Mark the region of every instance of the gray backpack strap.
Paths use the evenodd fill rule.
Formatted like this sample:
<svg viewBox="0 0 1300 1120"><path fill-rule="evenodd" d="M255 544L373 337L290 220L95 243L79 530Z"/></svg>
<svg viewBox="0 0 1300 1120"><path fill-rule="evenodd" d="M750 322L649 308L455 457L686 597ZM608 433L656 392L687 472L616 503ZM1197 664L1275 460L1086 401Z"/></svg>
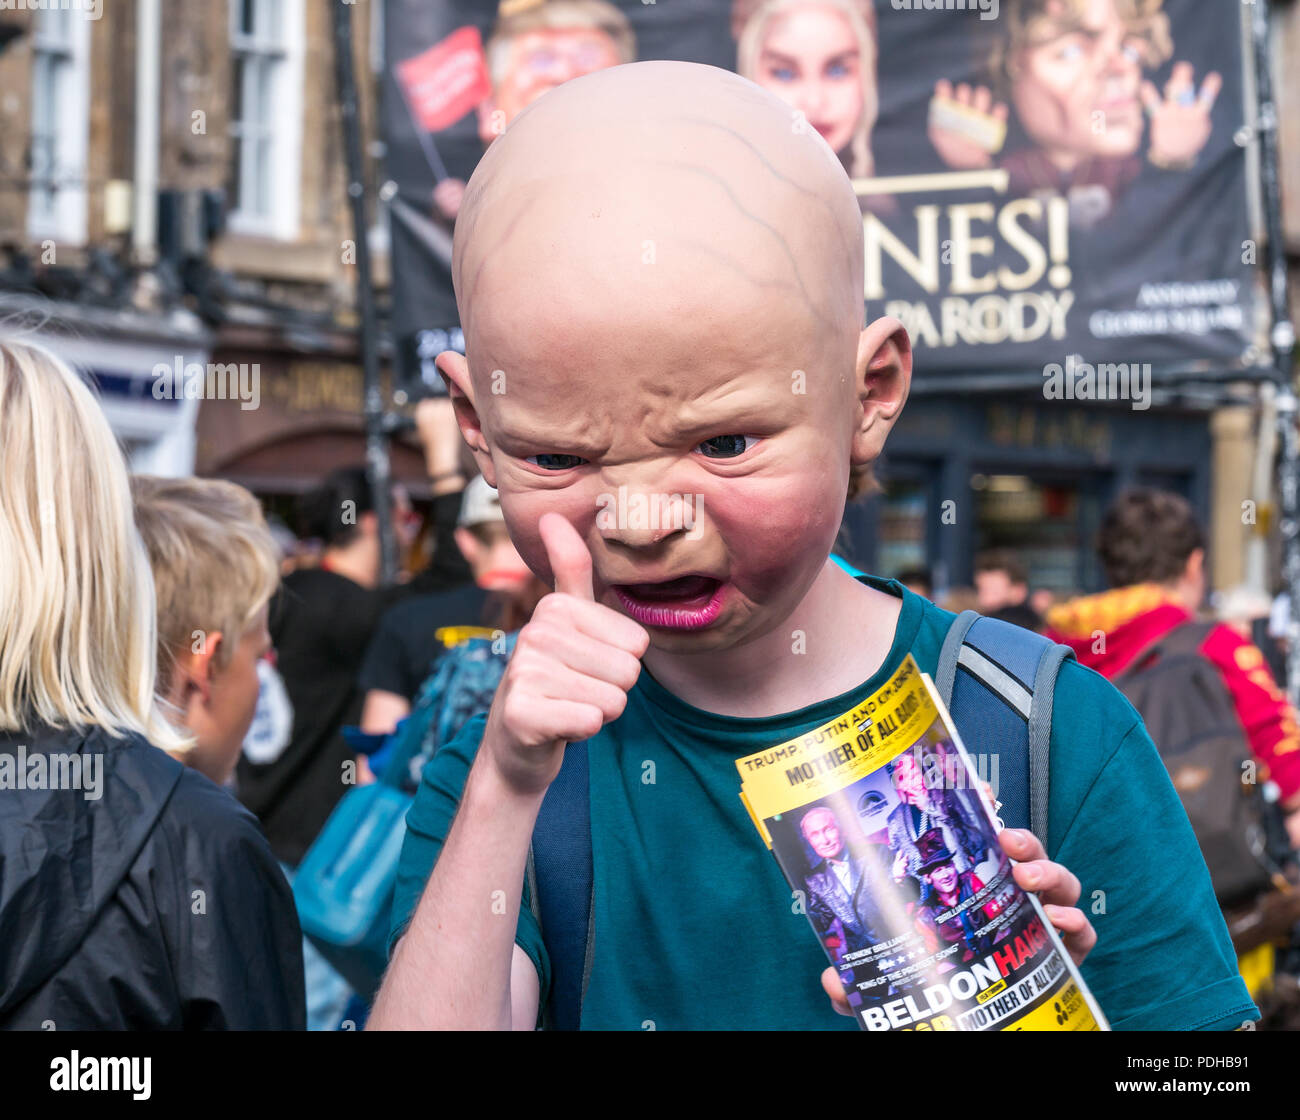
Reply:
<svg viewBox="0 0 1300 1120"><path fill-rule="evenodd" d="M968 750L976 755L998 754L1004 765L999 797L1003 802L1002 814L1011 827L1029 827L1047 849L1051 729L1054 689L1061 664L1074 653L1028 630L966 610L954 620L942 646L935 677L936 686L950 710Z"/></svg>
<svg viewBox="0 0 1300 1120"><path fill-rule="evenodd" d="M1054 644L1041 656L1035 677L1029 725L1030 813L1030 828L1047 850L1049 799L1050 744L1055 683L1061 667L1065 660L1075 655L1067 646Z"/></svg>
<svg viewBox="0 0 1300 1120"><path fill-rule="evenodd" d="M977 611L965 610L959 614L950 627L941 650L935 676L935 684L946 706L951 707L953 689L958 661L961 649L971 625L981 617Z"/></svg>

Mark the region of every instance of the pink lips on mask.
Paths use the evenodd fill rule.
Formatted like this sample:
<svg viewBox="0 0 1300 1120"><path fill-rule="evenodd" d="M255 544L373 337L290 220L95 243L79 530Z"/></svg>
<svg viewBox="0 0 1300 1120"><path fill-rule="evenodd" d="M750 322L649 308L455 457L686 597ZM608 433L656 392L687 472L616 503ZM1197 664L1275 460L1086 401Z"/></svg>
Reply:
<svg viewBox="0 0 1300 1120"><path fill-rule="evenodd" d="M720 614L726 585L716 578L700 575L690 575L655 583L614 585L612 589L629 616L643 625L667 629L689 630L700 629L710 625Z"/></svg>

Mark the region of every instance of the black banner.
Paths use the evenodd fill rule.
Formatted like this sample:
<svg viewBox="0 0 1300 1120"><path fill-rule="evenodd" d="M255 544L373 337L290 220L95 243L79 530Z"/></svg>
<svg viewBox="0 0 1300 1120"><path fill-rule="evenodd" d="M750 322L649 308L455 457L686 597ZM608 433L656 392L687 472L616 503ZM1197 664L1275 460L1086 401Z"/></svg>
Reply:
<svg viewBox="0 0 1300 1120"><path fill-rule="evenodd" d="M464 349L450 280L451 238L461 193L483 151L530 101L571 77L626 61L672 58L733 68L790 102L793 127L817 130L838 153L863 202L866 314L898 316L914 341L917 377L1024 371L1074 397L1082 374L1103 363L1192 372L1266 372L1268 320L1248 189L1248 46L1241 5L1197 0L772 0L504 0L500 3L387 0L383 121L396 196L392 200L394 323L401 383L441 390L432 359L444 348Z"/></svg>

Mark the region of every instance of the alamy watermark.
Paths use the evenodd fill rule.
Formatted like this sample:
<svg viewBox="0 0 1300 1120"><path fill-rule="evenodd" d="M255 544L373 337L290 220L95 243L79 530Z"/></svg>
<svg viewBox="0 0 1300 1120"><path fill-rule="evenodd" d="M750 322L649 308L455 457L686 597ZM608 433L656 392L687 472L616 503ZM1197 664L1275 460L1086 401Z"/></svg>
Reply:
<svg viewBox="0 0 1300 1120"><path fill-rule="evenodd" d="M888 768L891 781L897 791L908 783L907 764L911 763L911 770L927 791L976 789L979 784L986 784L995 801L999 787L1000 759L997 754L966 754L971 764L970 770L962 765L959 755L954 751L939 753L925 749L924 744L919 742L890 761Z"/></svg>
<svg viewBox="0 0 1300 1120"><path fill-rule="evenodd" d="M20 744L14 754L0 753L0 791L19 790L81 790L86 801L99 800L103 792L103 760L102 755L37 751L29 752L26 744Z"/></svg>
<svg viewBox="0 0 1300 1120"><path fill-rule="evenodd" d="M179 354L171 364L159 363L154 366L152 393L155 400L239 400L241 410L254 410L260 405L260 365L239 363L184 363Z"/></svg>
<svg viewBox="0 0 1300 1120"><path fill-rule="evenodd" d="M134 1100L148 1100L151 1096L151 1058L138 1056L122 1057L82 1055L79 1050L73 1049L67 1057L60 1056L51 1059L49 1087L52 1092L91 1091L130 1092Z"/></svg>
<svg viewBox="0 0 1300 1120"><path fill-rule="evenodd" d="M1145 410L1151 407L1151 363L1099 363L1095 366L1085 361L1078 355L1068 355L1064 364L1050 363L1043 368L1043 395L1046 400L1114 401L1130 401L1132 410Z"/></svg>
<svg viewBox="0 0 1300 1120"><path fill-rule="evenodd" d="M54 11L65 11L84 14L88 20L99 20L103 13L103 0L0 0L0 12L11 11L27 11L31 12Z"/></svg>
<svg viewBox="0 0 1300 1120"><path fill-rule="evenodd" d="M996 20L999 13L999 0L891 0L891 5L894 10L921 11L978 11L980 20Z"/></svg>
<svg viewBox="0 0 1300 1120"><path fill-rule="evenodd" d="M698 540L702 534L701 518L704 498L702 494L662 493L647 494L640 492L629 495L627 486L620 486L616 494L606 492L597 496L596 526L599 531L622 530L645 530L668 533L685 530L685 539Z"/></svg>

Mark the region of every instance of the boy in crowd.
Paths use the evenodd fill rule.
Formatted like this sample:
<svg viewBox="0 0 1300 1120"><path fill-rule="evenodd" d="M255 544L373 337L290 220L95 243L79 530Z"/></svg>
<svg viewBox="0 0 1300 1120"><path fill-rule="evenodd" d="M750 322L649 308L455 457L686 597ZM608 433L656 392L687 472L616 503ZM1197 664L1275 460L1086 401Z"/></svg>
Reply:
<svg viewBox="0 0 1300 1120"><path fill-rule="evenodd" d="M410 814L395 904L392 960L369 1023L376 1027L536 1027L551 993L551 960L538 921L521 905L530 840L541 802L571 743L586 739L594 904L581 1028L852 1028L843 990L739 800L735 758L809 731L878 689L909 652L932 675L952 617L893 582L851 575L827 560L843 515L850 474L876 460L908 394L911 366L908 336L894 319L863 323L863 243L859 202L834 152L778 99L729 72L687 63L651 62L613 68L566 83L529 107L491 147L468 186L456 236L454 274L469 356L440 355L463 430L527 564L554 587L523 631L492 706L432 759ZM1244 989L1196 842L1162 764L1133 709L1099 676L1071 662L1062 668L1053 719L1049 848L1019 829L1001 834L1020 886L1037 892L1113 1025L1126 1029L1235 1028L1258 1016ZM689 505L692 517L646 520L650 499Z"/></svg>
<svg viewBox="0 0 1300 1120"><path fill-rule="evenodd" d="M978 608L981 613L992 614L1006 608L1025 606L1029 597L1028 573L1024 565L1009 550L989 550L976 556L974 581L978 596Z"/></svg>
<svg viewBox="0 0 1300 1120"><path fill-rule="evenodd" d="M271 650L267 621L268 604L279 583L279 554L256 499L242 487L218 479L133 477L135 517L153 569L158 608L158 689L178 725L189 731L195 745L177 757L221 786L231 778L260 693L256 663Z"/></svg>
<svg viewBox="0 0 1300 1120"><path fill-rule="evenodd" d="M1205 538L1190 503L1175 493L1137 487L1122 494L1106 512L1098 535L1097 550L1111 590L1062 604L1049 613L1050 637L1071 647L1081 662L1112 680L1124 672L1142 652L1175 629L1193 621L1206 595ZM1209 630L1197 652L1215 666L1230 694L1250 750L1263 765L1263 775L1278 784L1292 845L1300 848L1300 731L1294 710L1275 681L1260 650L1225 623Z"/></svg>

